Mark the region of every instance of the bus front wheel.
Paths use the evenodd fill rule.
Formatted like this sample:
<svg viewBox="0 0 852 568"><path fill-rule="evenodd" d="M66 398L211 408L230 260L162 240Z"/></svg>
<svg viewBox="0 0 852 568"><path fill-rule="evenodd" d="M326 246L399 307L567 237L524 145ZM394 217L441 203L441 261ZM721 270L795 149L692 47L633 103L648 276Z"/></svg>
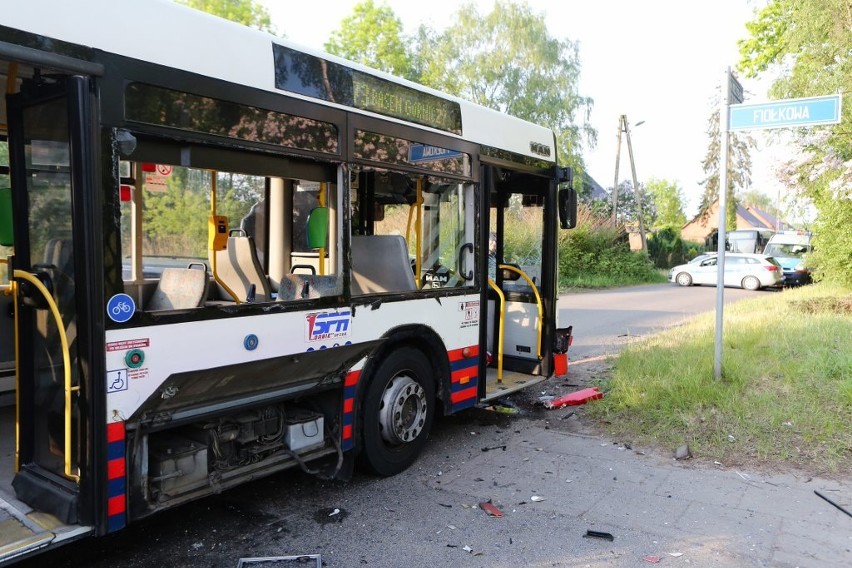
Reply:
<svg viewBox="0 0 852 568"><path fill-rule="evenodd" d="M426 444L435 413L434 382L431 365L422 352L414 348L406 347L394 351L381 362L374 372L366 390L362 414L362 448L359 460L365 468L381 476L390 476L402 472L414 462Z"/></svg>

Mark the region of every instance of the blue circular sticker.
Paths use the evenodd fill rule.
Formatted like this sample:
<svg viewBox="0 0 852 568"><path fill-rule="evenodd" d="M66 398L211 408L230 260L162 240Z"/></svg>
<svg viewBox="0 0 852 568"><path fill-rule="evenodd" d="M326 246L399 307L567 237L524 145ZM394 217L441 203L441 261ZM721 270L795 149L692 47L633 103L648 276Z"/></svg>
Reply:
<svg viewBox="0 0 852 568"><path fill-rule="evenodd" d="M133 299L128 294L120 293L111 297L107 304L107 314L110 319L118 323L123 323L129 320L135 314L135 304Z"/></svg>
<svg viewBox="0 0 852 568"><path fill-rule="evenodd" d="M250 334L245 337L244 341L244 345L245 349L251 351L257 348L259 342L258 337L254 334Z"/></svg>

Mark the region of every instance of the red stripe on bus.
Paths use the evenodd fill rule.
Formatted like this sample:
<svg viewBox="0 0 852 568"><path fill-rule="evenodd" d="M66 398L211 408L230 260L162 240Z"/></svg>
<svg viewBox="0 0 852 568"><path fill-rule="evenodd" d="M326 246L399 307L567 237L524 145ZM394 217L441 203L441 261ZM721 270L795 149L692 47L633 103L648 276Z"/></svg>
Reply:
<svg viewBox="0 0 852 568"><path fill-rule="evenodd" d="M120 496L112 497L108 499L108 516L112 516L125 513L126 509L126 504L125 495Z"/></svg>
<svg viewBox="0 0 852 568"><path fill-rule="evenodd" d="M360 370L356 371L352 371L347 373L345 381L345 387L355 386L358 382L360 377Z"/></svg>
<svg viewBox="0 0 852 568"><path fill-rule="evenodd" d="M342 434L342 438L345 440L350 439L352 436L352 426L350 425L344 425L343 427Z"/></svg>
<svg viewBox="0 0 852 568"><path fill-rule="evenodd" d="M126 440L125 439L125 430L123 422L115 422L107 424L107 443L122 441Z"/></svg>
<svg viewBox="0 0 852 568"><path fill-rule="evenodd" d="M114 459L108 461L108 480L119 479L124 478L126 474L126 463L124 459Z"/></svg>
<svg viewBox="0 0 852 568"><path fill-rule="evenodd" d="M479 349L477 345L467 347L448 351L448 354L450 362L454 362L463 359L467 358L476 357L479 355ZM466 354L463 352L467 350Z"/></svg>
<svg viewBox="0 0 852 568"><path fill-rule="evenodd" d="M470 388L459 391L451 394L451 403L456 404L463 401L468 400L477 396L477 389L475 386Z"/></svg>
<svg viewBox="0 0 852 568"><path fill-rule="evenodd" d="M354 407L354 399L350 398L348 398L344 400L343 407L343 412L345 413L349 413L353 411Z"/></svg>

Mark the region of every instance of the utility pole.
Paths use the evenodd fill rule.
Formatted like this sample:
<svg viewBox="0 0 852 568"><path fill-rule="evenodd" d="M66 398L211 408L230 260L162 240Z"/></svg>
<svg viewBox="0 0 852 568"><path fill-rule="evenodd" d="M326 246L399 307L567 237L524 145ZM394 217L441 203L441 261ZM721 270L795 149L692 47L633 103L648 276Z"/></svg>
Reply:
<svg viewBox="0 0 852 568"><path fill-rule="evenodd" d="M617 227L617 213L618 191L620 156L622 136L623 127L622 126L626 115L620 115L619 120L617 139L617 144L613 190L612 197L612 223L613 227Z"/></svg>
<svg viewBox="0 0 852 568"><path fill-rule="evenodd" d="M622 133L626 134L627 143L631 169L633 186L636 202L638 223L641 243L641 250L646 251L647 247L643 216L643 208L641 191L638 184L633 153L629 125L626 115L620 115L618 129L618 138L616 158L614 186L613 187L613 226L617 226L618 173L619 169L621 145ZM644 121L640 121L637 125L642 123Z"/></svg>

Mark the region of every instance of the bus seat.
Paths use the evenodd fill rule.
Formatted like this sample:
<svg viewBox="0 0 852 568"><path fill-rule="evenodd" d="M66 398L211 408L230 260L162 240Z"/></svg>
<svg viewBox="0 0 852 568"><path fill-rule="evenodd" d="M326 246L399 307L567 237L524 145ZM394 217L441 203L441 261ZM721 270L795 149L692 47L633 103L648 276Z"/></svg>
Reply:
<svg viewBox="0 0 852 568"><path fill-rule="evenodd" d="M241 235L228 236L227 248L216 252L216 276L229 288L234 292L240 302L246 302L253 284L255 292L255 302L267 302L272 300L271 287L269 281L257 257L254 242L252 237ZM230 295L222 286L217 283L218 297L225 299L232 299Z"/></svg>
<svg viewBox="0 0 852 568"><path fill-rule="evenodd" d="M338 277L334 275L325 276L309 274L288 274L282 279L277 298L280 301L289 301L301 299L313 299L325 296L333 296L339 294Z"/></svg>
<svg viewBox="0 0 852 568"><path fill-rule="evenodd" d="M399 235L373 235L369 236L353 236L351 245L352 261L352 295L360 295L374 293L414 291L416 287L406 244L404 238Z"/></svg>
<svg viewBox="0 0 852 568"><path fill-rule="evenodd" d="M163 271L155 291L147 306L147 311L186 309L203 306L206 299L209 277L206 269L166 267Z"/></svg>

